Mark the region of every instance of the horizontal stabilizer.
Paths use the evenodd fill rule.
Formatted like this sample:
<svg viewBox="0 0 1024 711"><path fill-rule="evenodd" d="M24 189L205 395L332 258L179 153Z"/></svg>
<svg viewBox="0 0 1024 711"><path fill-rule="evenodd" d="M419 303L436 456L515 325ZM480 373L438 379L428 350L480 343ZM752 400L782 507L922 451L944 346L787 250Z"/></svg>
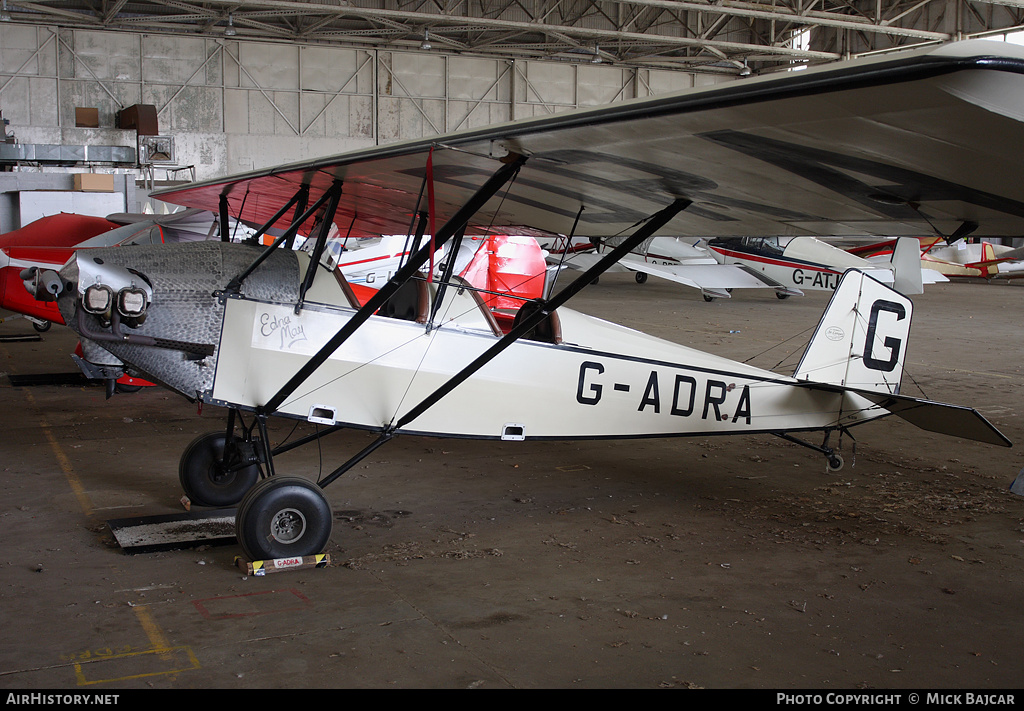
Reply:
<svg viewBox="0 0 1024 711"><path fill-rule="evenodd" d="M976 410L972 408L896 394L890 394L830 384L805 382L800 384L811 389L853 393L867 399L896 416L923 430L998 446L1011 447L1013 443Z"/></svg>
<svg viewBox="0 0 1024 711"><path fill-rule="evenodd" d="M972 408L925 400L902 395L888 395L867 391L852 391L873 401L893 414L923 430L989 444L1008 447L1013 443L983 416Z"/></svg>
<svg viewBox="0 0 1024 711"><path fill-rule="evenodd" d="M922 275L922 280L924 284L934 284L938 283L949 282L949 278L940 272L932 269L924 268L921 269Z"/></svg>

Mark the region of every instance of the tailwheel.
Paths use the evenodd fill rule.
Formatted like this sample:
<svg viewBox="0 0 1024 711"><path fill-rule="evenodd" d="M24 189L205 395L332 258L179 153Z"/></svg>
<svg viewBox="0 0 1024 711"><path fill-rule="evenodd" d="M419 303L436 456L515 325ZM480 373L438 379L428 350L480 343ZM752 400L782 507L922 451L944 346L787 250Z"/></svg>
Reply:
<svg viewBox="0 0 1024 711"><path fill-rule="evenodd" d="M275 476L260 481L244 496L238 510L235 524L236 536L245 554L252 560L260 560L313 555L322 552L330 537L332 529L332 511L319 485L302 478Z"/></svg>
<svg viewBox="0 0 1024 711"><path fill-rule="evenodd" d="M213 432L198 437L186 449L179 462L179 480L184 491L192 502L201 506L221 507L236 505L260 478L259 465L254 463L244 466L238 446L244 442L238 437L234 437L231 448L224 447L227 440L225 432Z"/></svg>
<svg viewBox="0 0 1024 711"><path fill-rule="evenodd" d="M827 468L829 472L836 472L842 469L844 465L844 461L841 455L834 453L826 455Z"/></svg>

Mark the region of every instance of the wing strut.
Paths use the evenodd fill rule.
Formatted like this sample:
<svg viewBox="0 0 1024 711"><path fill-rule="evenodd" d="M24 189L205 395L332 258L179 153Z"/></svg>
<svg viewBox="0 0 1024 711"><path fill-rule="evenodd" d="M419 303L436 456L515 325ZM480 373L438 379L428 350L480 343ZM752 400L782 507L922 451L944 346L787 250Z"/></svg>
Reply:
<svg viewBox="0 0 1024 711"><path fill-rule="evenodd" d="M228 211L227 194L221 194L219 198L219 219L220 241L225 242L230 241L230 235L228 225L228 221L229 215Z"/></svg>
<svg viewBox="0 0 1024 711"><path fill-rule="evenodd" d="M302 185L291 199L287 202L262 226L250 237L246 240L255 245L259 244L260 238L273 227L274 224L291 208L295 205L295 216L301 215L305 210L308 202L309 192L309 185Z"/></svg>
<svg viewBox="0 0 1024 711"><path fill-rule="evenodd" d="M510 331L487 350L385 430L379 437L351 459L318 483L322 489L341 476L353 466L394 436L395 431L414 420L525 334L529 332L553 311L584 288L637 245L651 236L693 202L687 199L677 199L669 206L656 213L629 238L624 241L557 294L515 325Z"/></svg>
<svg viewBox="0 0 1024 711"><path fill-rule="evenodd" d="M300 313L303 307L306 294L312 284L317 268L326 246L327 240L342 193L342 181L336 180L328 192L330 195L318 226L317 239L308 264L307 269L300 287L299 296L295 308L295 314Z"/></svg>
<svg viewBox="0 0 1024 711"><path fill-rule="evenodd" d="M314 372L372 315L407 281L414 276L431 257L431 246L427 245L412 255L406 264L366 302L340 330L315 354L295 374L267 403L256 410L264 415L272 413ZM526 160L526 156L516 155L514 159L497 170L477 192L448 220L435 237L435 248L440 248L469 221L471 217L515 175Z"/></svg>
<svg viewBox="0 0 1024 711"><path fill-rule="evenodd" d="M669 206L655 214L633 235L609 253L548 301L539 303L539 307L516 325L492 346L432 394L400 418L393 428L399 429L413 420L517 340L533 329L557 308L566 302L641 242L651 236L693 201L678 199Z"/></svg>
<svg viewBox="0 0 1024 711"><path fill-rule="evenodd" d="M572 243L579 220L584 210L584 205L581 204L569 234L566 239L566 243L549 287L549 292L553 289L558 276L562 269L564 262Z"/></svg>
<svg viewBox="0 0 1024 711"><path fill-rule="evenodd" d="M433 330L435 317L442 302L455 267L455 264L464 236L465 231L464 226L455 234L449 254L449 257L444 265L444 271L438 286L437 292L432 305L427 325L427 332Z"/></svg>
<svg viewBox="0 0 1024 711"><path fill-rule="evenodd" d="M337 192L341 191L341 185L339 181L327 191L310 207L299 216L295 218L287 230L262 252L252 264L240 273L231 279L223 291L230 293L237 293L245 279L263 263L280 245L286 241L290 244L300 226ZM309 190L308 186L303 186L284 207L283 207L257 232L256 237L263 233L272 225L294 204L300 201L304 206Z"/></svg>

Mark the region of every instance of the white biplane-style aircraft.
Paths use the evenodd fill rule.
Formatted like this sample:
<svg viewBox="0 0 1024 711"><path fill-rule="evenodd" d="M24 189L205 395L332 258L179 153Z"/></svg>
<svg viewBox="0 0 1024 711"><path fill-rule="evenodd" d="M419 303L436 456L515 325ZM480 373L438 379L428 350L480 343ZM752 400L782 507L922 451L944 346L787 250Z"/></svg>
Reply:
<svg viewBox="0 0 1024 711"><path fill-rule="evenodd" d="M197 505L237 506L236 533L245 554L256 560L319 553L329 541L333 514L322 490L390 439L402 434L506 440L699 436L760 433L782 436L822 453L833 469L842 463L828 436L892 414L930 431L1008 447L1010 442L975 410L900 394L912 309L912 301L859 270L844 274L793 377L701 352L561 308L572 296L644 240L657 235L846 234L920 234L920 213L900 205L909 200L942 226L973 220L989 235L1017 235L1024 225L1024 188L1017 156L1005 147L1024 141L1024 50L1003 44L971 42L756 79L380 147L165 190L159 199L205 209L285 232L269 248L213 242L82 251L58 272L39 270L22 275L37 298L56 300L66 322L81 334L87 358L118 363L194 400L227 408L227 427L198 439L182 455L179 474L183 487ZM525 302L506 334L477 291L445 269L440 277L420 273L438 248L497 226L619 239L618 247L548 298ZM321 262L331 224L362 233L417 235L412 254L390 280L362 302L339 271ZM274 455L346 426L377 432L374 442L318 481L275 473ZM274 415L325 424L321 432L274 450L267 437L267 420ZM317 237L312 254L275 247L301 230ZM825 433L821 446L798 437L810 432Z"/></svg>

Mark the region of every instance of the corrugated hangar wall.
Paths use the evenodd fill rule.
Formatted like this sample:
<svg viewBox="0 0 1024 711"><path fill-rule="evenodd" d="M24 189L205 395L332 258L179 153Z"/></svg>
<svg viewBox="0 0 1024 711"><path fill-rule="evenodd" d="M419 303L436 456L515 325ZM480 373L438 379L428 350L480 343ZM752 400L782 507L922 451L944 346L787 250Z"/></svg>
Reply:
<svg viewBox="0 0 1024 711"><path fill-rule="evenodd" d="M27 26L4 23L0 28L0 109L20 143L136 146L136 132L115 128L117 110L136 104L152 104L158 109L159 134L174 137L174 164L194 167L197 180L389 142L672 91L716 80L712 75L548 61L510 60L449 55L431 51L396 51L301 44ZM76 128L75 108L98 108L99 128Z"/></svg>

